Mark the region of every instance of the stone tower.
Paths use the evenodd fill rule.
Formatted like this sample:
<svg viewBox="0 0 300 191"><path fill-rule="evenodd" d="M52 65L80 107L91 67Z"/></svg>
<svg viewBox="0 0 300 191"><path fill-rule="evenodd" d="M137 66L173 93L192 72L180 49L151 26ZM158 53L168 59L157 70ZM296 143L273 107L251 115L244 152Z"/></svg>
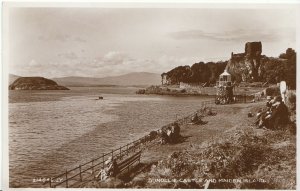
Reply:
<svg viewBox="0 0 300 191"><path fill-rule="evenodd" d="M247 42L245 45L245 52L243 53L231 54L231 57L226 67L227 71L234 76L236 80L241 81L247 82L254 81L258 81L259 79L261 62L262 44L261 42Z"/></svg>

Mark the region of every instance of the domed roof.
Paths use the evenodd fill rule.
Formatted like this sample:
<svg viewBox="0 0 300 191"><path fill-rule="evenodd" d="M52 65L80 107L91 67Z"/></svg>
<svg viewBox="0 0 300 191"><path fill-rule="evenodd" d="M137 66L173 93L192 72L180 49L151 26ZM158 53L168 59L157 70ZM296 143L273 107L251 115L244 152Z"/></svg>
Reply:
<svg viewBox="0 0 300 191"><path fill-rule="evenodd" d="M224 72L219 76L230 76L230 75L225 68Z"/></svg>

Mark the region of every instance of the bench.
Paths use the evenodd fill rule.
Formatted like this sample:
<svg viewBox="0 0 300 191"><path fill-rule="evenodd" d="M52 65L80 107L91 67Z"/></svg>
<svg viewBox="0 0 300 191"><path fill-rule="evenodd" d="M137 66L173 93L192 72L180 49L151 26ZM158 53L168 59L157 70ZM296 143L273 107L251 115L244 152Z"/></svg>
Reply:
<svg viewBox="0 0 300 191"><path fill-rule="evenodd" d="M118 163L118 165L119 173L120 173L127 169L129 173L130 167L131 166L135 163L137 162L140 163L141 153L143 151L139 151L130 157Z"/></svg>
<svg viewBox="0 0 300 191"><path fill-rule="evenodd" d="M117 163L117 170L118 168L117 172L115 172L113 176L118 176L124 171L127 169L129 174L130 166L131 166L138 162L139 163L140 163L141 151L139 151L137 152L128 158L125 159L125 160L118 162ZM100 174L105 173L104 169L101 169L98 174L94 177L97 178L100 176L100 180L102 180L101 176L103 176Z"/></svg>

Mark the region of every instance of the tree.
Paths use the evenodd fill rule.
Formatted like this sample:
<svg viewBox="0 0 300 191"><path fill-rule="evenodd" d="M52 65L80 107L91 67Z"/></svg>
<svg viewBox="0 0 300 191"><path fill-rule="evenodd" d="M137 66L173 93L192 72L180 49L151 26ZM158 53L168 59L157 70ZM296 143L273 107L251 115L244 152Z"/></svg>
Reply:
<svg viewBox="0 0 300 191"><path fill-rule="evenodd" d="M286 72L286 79L285 79L290 89L296 89L296 53L293 49L291 50L287 49L286 53L288 61L287 62L285 67L286 69L285 74Z"/></svg>
<svg viewBox="0 0 300 191"><path fill-rule="evenodd" d="M167 75L168 81L172 84L179 84L180 82L189 83L207 83L205 82L213 83L217 80L219 75L223 72L226 66L226 62L217 62L219 63L210 62L208 63L201 62L193 64L190 68L190 66L179 66L173 69L166 73Z"/></svg>
<svg viewBox="0 0 300 191"><path fill-rule="evenodd" d="M190 78L191 72L190 66L179 66L175 68L168 72L167 71L168 82L169 80L171 84L180 84L178 83L183 82L188 83Z"/></svg>

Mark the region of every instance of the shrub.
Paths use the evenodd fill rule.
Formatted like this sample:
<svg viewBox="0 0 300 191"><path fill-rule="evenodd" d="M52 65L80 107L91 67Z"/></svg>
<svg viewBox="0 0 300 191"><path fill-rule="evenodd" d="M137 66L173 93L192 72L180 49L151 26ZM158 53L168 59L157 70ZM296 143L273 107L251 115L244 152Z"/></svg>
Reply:
<svg viewBox="0 0 300 191"><path fill-rule="evenodd" d="M144 89L140 89L136 91L136 94L145 94L146 90Z"/></svg>
<svg viewBox="0 0 300 191"><path fill-rule="evenodd" d="M296 110L296 94L292 91L288 91L286 97L287 95L287 98L286 103L290 110L292 111Z"/></svg>
<svg viewBox="0 0 300 191"><path fill-rule="evenodd" d="M280 91L279 87L275 86L270 87L266 88L266 96L275 96L280 95Z"/></svg>

